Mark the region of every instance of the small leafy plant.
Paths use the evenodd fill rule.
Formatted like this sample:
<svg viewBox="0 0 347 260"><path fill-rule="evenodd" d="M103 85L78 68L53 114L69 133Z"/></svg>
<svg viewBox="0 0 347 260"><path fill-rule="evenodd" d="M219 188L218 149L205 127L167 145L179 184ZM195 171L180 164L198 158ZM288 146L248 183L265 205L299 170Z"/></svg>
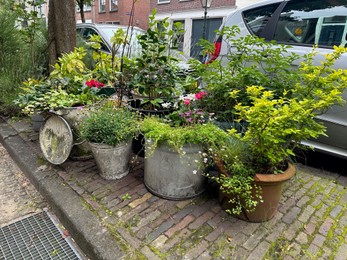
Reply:
<svg viewBox="0 0 347 260"><path fill-rule="evenodd" d="M82 137L89 142L96 143L105 144L114 146L122 143L130 141L139 131L140 121L136 114L132 113L124 108L115 108L113 103L110 100L100 107L94 109L85 120L86 121L82 124L81 133Z"/></svg>
<svg viewBox="0 0 347 260"><path fill-rule="evenodd" d="M133 76L130 83L134 93L143 96L143 104L148 104L149 109L160 108L162 103L172 101L179 95L182 90L182 83L184 80L179 75L178 60L173 56L171 54L172 49L175 49L174 43L179 31L176 29L169 30L169 23L167 18L161 21L155 20L156 9L155 8L149 18L149 28L146 33L138 37L138 41L142 48L140 56L136 58L133 70Z"/></svg>

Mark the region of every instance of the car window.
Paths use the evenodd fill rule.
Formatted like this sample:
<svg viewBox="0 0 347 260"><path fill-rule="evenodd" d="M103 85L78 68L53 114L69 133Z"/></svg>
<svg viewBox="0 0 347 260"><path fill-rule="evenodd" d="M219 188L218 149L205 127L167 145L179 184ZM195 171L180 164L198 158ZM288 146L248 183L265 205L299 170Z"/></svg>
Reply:
<svg viewBox="0 0 347 260"><path fill-rule="evenodd" d="M77 33L81 33L82 32L82 37L86 40L84 41L88 41L89 40L91 36L95 35L99 35L97 31L96 32L93 28L89 28L87 27L86 29L85 27L83 31L79 31L77 29ZM101 45L101 50L106 52L110 52L109 48L103 43Z"/></svg>
<svg viewBox="0 0 347 260"><path fill-rule="evenodd" d="M287 3L281 13L278 21L273 39L281 43L305 45L311 45L316 44L320 47L332 48L335 45L347 45L347 6L346 1L338 0L294 0Z"/></svg>
<svg viewBox="0 0 347 260"><path fill-rule="evenodd" d="M279 6L279 4L271 4L273 5L269 5L263 6L249 10L243 12L243 18L246 24L254 35L261 37L260 36L267 24L269 20L273 14Z"/></svg>

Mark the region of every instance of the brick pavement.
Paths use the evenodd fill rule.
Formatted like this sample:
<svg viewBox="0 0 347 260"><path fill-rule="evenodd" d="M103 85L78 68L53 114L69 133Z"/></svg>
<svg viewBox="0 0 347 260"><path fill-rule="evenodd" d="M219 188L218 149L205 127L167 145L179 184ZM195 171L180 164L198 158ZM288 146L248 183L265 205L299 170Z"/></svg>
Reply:
<svg viewBox="0 0 347 260"><path fill-rule="evenodd" d="M96 215L111 232L114 238L127 255L127 259L314 259L334 259L343 260L347 259L347 178L297 164L297 174L292 180L286 183L283 195L278 212L272 220L264 223L250 223L234 218L220 209L217 199L217 190L215 185L211 183L206 193L199 197L184 201L171 201L159 198L148 192L143 183L143 161L140 157L132 163L132 169L129 175L119 181L105 181L100 177L94 160L82 161L68 161L61 165L60 177L79 194L85 206ZM35 151L39 152L37 140L31 136L29 141Z"/></svg>

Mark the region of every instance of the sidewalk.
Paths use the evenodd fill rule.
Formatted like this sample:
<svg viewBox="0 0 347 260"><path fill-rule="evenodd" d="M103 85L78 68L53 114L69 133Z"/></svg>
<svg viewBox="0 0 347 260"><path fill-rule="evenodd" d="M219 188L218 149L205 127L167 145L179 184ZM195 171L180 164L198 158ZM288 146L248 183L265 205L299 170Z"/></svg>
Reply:
<svg viewBox="0 0 347 260"><path fill-rule="evenodd" d="M143 163L141 159L134 161L130 174L120 181L105 181L99 177L97 168L94 160L82 161L68 161L59 167L50 165L42 157L38 142L38 135L32 132L28 122L21 121L8 124L0 119L0 140L23 171L52 207L57 215L84 252L92 259L241 259L347 259L347 178L297 164L297 174L286 186L279 210L274 219L264 223L248 223L230 216L219 208L216 187L212 184L205 194L197 198L185 201L170 201L159 198L148 192L143 184Z"/></svg>

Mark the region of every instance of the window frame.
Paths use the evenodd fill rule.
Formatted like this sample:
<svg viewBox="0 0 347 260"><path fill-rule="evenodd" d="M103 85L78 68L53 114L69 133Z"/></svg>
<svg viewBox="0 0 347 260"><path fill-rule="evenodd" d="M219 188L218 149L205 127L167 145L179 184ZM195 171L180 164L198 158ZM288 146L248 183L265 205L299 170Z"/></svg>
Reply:
<svg viewBox="0 0 347 260"><path fill-rule="evenodd" d="M118 11L118 0L109 0L109 11L112 12ZM117 6L114 8L112 8L113 5Z"/></svg>
<svg viewBox="0 0 347 260"><path fill-rule="evenodd" d="M106 11L106 0L100 0L98 1L99 7L98 5L99 9L99 13L105 13ZM103 6L103 11L101 7Z"/></svg>
<svg viewBox="0 0 347 260"><path fill-rule="evenodd" d="M157 4L166 4L170 3L170 0L157 0Z"/></svg>

